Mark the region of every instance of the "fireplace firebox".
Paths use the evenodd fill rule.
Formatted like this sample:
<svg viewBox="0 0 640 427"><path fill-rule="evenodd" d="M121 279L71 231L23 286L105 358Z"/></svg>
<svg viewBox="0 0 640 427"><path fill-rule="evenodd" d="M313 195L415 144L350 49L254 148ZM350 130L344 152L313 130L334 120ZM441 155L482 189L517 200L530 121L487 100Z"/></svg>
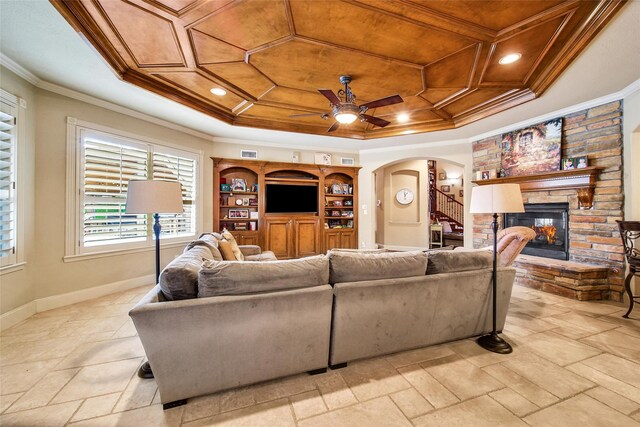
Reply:
<svg viewBox="0 0 640 427"><path fill-rule="evenodd" d="M525 213L509 213L504 215L504 221L505 227L522 226L533 229L536 233L536 237L526 245L522 252L524 254L532 255L556 259L569 260L568 203L549 203L547 204L525 204Z"/></svg>

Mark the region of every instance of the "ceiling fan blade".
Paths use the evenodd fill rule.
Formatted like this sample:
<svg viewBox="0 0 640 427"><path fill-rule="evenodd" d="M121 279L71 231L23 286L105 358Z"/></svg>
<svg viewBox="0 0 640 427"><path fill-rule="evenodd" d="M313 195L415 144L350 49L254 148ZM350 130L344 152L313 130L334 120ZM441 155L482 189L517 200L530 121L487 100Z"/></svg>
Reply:
<svg viewBox="0 0 640 427"><path fill-rule="evenodd" d="M372 101L361 105L361 107L365 107L368 109L376 108L395 104L402 103L403 99L398 95L394 95L387 97Z"/></svg>
<svg viewBox="0 0 640 427"><path fill-rule="evenodd" d="M384 128L385 127L390 124L390 122L386 120L372 116L365 114L360 115L364 118L364 120L376 126Z"/></svg>
<svg viewBox="0 0 640 427"><path fill-rule="evenodd" d="M304 114L299 114L287 116L290 118L305 117L313 116L317 116L322 117L323 115L323 113L306 113Z"/></svg>
<svg viewBox="0 0 640 427"><path fill-rule="evenodd" d="M328 133L337 130L340 125L340 122L336 121L335 121L333 125L327 130Z"/></svg>
<svg viewBox="0 0 640 427"><path fill-rule="evenodd" d="M318 89L319 92L324 96L335 106L340 105L341 101L339 97L331 90L327 89Z"/></svg>

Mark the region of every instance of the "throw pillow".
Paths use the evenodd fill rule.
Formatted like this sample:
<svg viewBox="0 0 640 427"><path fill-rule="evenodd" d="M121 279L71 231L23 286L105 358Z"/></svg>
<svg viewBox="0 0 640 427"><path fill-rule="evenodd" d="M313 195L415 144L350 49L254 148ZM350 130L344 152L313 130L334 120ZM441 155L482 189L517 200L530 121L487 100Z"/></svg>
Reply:
<svg viewBox="0 0 640 427"><path fill-rule="evenodd" d="M222 257L224 261L237 261L230 243L226 240L225 241L224 239L219 241L219 249L221 253Z"/></svg>
<svg viewBox="0 0 640 427"><path fill-rule="evenodd" d="M242 252L241 252L235 239L231 233L225 230L222 234L223 238L230 243L230 245L236 260L240 261L244 261L244 256Z"/></svg>
<svg viewBox="0 0 640 427"><path fill-rule="evenodd" d="M222 261L223 259L219 249L219 245L218 241L212 234L208 233L203 233L199 239L191 242L186 246L183 252L186 252L192 248L196 246L206 246L211 252L214 260L218 261Z"/></svg>
<svg viewBox="0 0 640 427"><path fill-rule="evenodd" d="M225 261L217 263L209 262L205 263L199 273L198 282L198 297L208 297L226 295L237 295L302 288L327 284L329 279L329 262L326 256L321 255L306 258L265 262L229 262Z"/></svg>
<svg viewBox="0 0 640 427"><path fill-rule="evenodd" d="M335 251L331 250L327 253L330 261L330 284L361 281L419 276L424 275L427 269L427 254L421 251L401 252L388 252L376 253Z"/></svg>
<svg viewBox="0 0 640 427"><path fill-rule="evenodd" d="M159 278L159 285L166 300L176 300L196 298L198 289L198 273L201 268L203 261L207 260L212 261L213 257L210 250L205 245L197 245L170 262L162 271Z"/></svg>

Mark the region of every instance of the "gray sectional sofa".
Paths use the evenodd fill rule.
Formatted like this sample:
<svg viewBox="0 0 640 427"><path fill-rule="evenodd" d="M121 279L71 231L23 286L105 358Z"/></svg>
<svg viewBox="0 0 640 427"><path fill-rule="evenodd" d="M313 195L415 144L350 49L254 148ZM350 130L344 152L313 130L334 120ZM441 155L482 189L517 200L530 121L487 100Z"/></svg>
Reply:
<svg viewBox="0 0 640 427"><path fill-rule="evenodd" d="M293 260L264 262L238 261L217 261L201 250L202 244L192 244L182 257L189 257L187 280L177 280L178 272L173 272L173 281L190 289L181 292L161 280L130 312L157 382L161 400L165 404L192 397L307 371L314 371L355 360L478 335L491 330L491 254L486 252L408 252L390 253L331 251L326 255ZM516 270L508 267L498 270L498 329L502 330ZM198 273L194 283L193 266L198 264Z"/></svg>

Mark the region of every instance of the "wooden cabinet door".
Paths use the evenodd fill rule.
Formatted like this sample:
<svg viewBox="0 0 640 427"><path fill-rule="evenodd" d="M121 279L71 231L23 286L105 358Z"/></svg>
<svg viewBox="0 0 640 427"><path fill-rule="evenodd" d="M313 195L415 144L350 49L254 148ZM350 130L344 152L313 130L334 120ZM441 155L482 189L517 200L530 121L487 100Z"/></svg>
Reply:
<svg viewBox="0 0 640 427"><path fill-rule="evenodd" d="M340 239L339 241L340 236L338 231L329 230L325 230L324 235L324 248L325 252L335 248L340 248Z"/></svg>
<svg viewBox="0 0 640 427"><path fill-rule="evenodd" d="M292 242L292 220L288 218L271 218L265 220L265 246L264 250L269 250L274 252L275 256L279 259L287 259L295 257L294 248Z"/></svg>
<svg viewBox="0 0 640 427"><path fill-rule="evenodd" d="M259 236L256 232L251 234L246 234L242 236L242 243L240 244L247 245L255 245L259 246L260 245L259 240Z"/></svg>
<svg viewBox="0 0 640 427"><path fill-rule="evenodd" d="M355 240L355 232L353 231L340 231L339 236L339 240L340 248L344 248L353 249L357 248L357 243Z"/></svg>
<svg viewBox="0 0 640 427"><path fill-rule="evenodd" d="M320 234L320 230L319 228L320 222L319 218L311 218L305 219L302 218L294 220L295 233L294 231L295 251L295 257L303 257L321 254Z"/></svg>

